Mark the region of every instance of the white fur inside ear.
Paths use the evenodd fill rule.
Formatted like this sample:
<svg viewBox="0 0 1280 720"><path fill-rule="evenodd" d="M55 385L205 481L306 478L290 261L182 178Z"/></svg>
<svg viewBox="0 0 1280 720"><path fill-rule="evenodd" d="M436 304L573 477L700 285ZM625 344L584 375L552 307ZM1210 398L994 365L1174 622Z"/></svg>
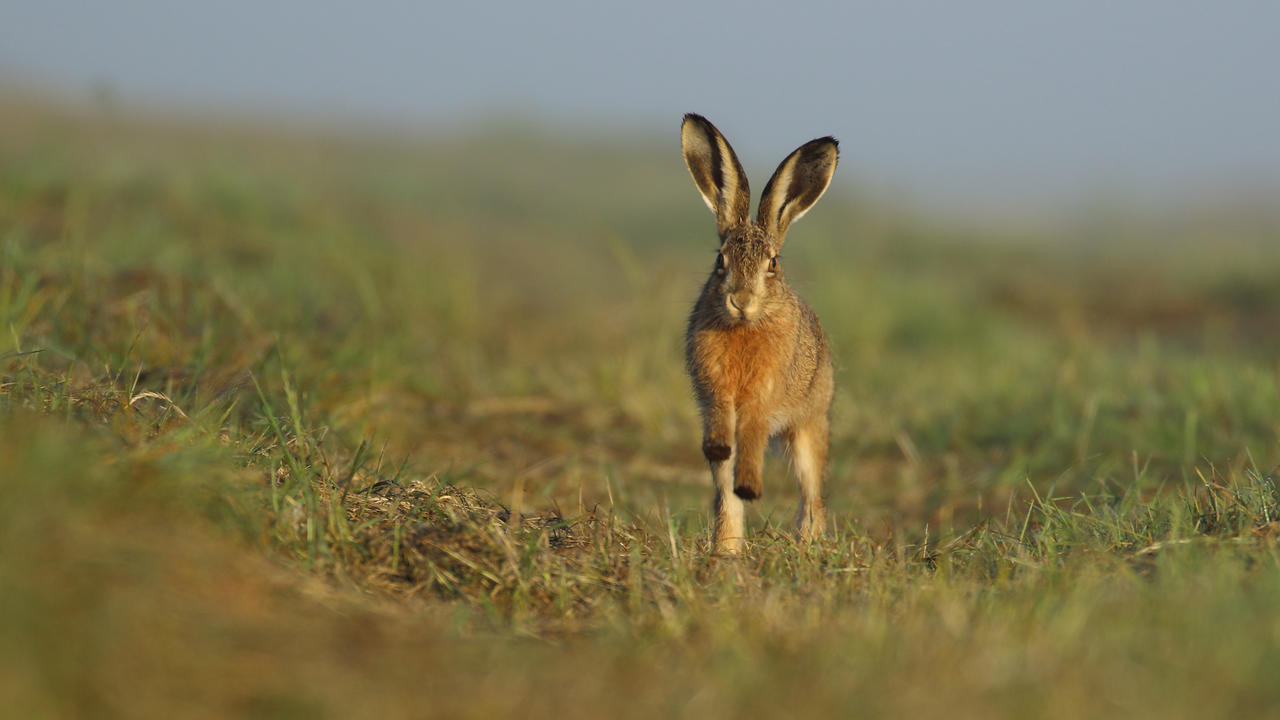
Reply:
<svg viewBox="0 0 1280 720"><path fill-rule="evenodd" d="M792 218L790 223L794 223L804 216L813 206L812 204L797 212ZM821 196L819 194L819 199ZM822 192L825 193L825 190ZM816 199L815 202L816 205Z"/></svg>
<svg viewBox="0 0 1280 720"><path fill-rule="evenodd" d="M787 190L791 187L792 177L796 163L793 156L780 168L772 182L770 203L769 207L773 208L773 217L767 219L769 225L775 227L779 225L781 218L785 216L786 208L792 199L786 197ZM807 209L796 216L797 220Z"/></svg>
<svg viewBox="0 0 1280 720"><path fill-rule="evenodd" d="M715 141L719 147L719 151L723 186L720 193L720 201L724 206L720 209L727 214L731 209L731 204L738 194L740 180L734 160L735 156L733 151L722 137L717 137ZM713 212L717 209L713 207Z"/></svg>

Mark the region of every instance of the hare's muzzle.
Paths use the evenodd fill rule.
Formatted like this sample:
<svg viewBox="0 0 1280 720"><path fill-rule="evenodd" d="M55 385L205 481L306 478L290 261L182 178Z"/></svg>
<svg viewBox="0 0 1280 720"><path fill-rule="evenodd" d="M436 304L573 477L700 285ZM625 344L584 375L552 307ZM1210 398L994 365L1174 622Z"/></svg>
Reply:
<svg viewBox="0 0 1280 720"><path fill-rule="evenodd" d="M734 292L726 295L726 309L731 318L748 322L754 321L758 317L760 304L759 299L749 292Z"/></svg>

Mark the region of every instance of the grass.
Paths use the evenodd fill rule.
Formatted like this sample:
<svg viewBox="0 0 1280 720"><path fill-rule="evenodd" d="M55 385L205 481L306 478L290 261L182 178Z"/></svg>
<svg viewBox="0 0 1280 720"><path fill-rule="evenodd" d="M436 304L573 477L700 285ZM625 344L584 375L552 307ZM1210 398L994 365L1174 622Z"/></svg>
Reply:
<svg viewBox="0 0 1280 720"><path fill-rule="evenodd" d="M781 462L769 460L765 498L750 509L751 550L739 561L708 558L710 490L679 350L684 316L713 257L710 223L673 149L502 133L378 142L307 131L174 124L148 117L78 114L23 97L0 107L0 703L14 716L609 716L854 715L1229 717L1275 712L1280 655L1277 463L1280 459L1280 261L1273 255L1280 223L1266 213L1184 209L1172 220L1099 215L1050 226L982 231L832 194L794 231L784 258L793 281L821 314L839 368L828 500L836 529L817 547L797 547L786 533L795 498Z"/></svg>

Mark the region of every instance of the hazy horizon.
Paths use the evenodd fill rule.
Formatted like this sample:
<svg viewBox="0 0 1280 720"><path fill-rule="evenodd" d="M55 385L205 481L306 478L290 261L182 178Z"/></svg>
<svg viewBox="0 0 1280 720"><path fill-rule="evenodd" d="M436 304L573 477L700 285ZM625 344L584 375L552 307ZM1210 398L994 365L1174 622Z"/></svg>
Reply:
<svg viewBox="0 0 1280 720"><path fill-rule="evenodd" d="M562 0L537 5L440 7L388 1L355 5L287 0L262 7L241 0L215 5L138 0L105 6L69 7L22 1L0 6L0 77L76 93L109 86L122 104L160 103L171 107L386 123L409 128L456 124L500 111L551 126L648 139L675 134L681 113L697 110L728 134L754 176L768 171L785 153L807 139L832 133L841 140L843 174L860 186L943 204L1011 205L1077 201L1103 192L1140 201L1176 198L1187 193L1267 193L1280 187L1280 96L1272 74L1280 64L1280 6L1257 2L1199 3L1140 0L1115 6L1095 0L1055 8L1000 1L879 6L810 2L744 12L724 2L689 5L663 2L617 7Z"/></svg>

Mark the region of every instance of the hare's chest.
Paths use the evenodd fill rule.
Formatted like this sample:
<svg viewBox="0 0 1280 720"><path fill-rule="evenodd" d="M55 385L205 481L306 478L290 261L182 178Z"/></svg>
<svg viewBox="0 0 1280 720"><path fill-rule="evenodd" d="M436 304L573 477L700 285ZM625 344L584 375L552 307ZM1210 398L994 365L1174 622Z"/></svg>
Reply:
<svg viewBox="0 0 1280 720"><path fill-rule="evenodd" d="M712 383L722 392L726 393L740 403L754 399L761 400L768 398L774 393L778 380L779 359L777 349L772 339L766 333L737 330L711 334L701 339L699 355Z"/></svg>

